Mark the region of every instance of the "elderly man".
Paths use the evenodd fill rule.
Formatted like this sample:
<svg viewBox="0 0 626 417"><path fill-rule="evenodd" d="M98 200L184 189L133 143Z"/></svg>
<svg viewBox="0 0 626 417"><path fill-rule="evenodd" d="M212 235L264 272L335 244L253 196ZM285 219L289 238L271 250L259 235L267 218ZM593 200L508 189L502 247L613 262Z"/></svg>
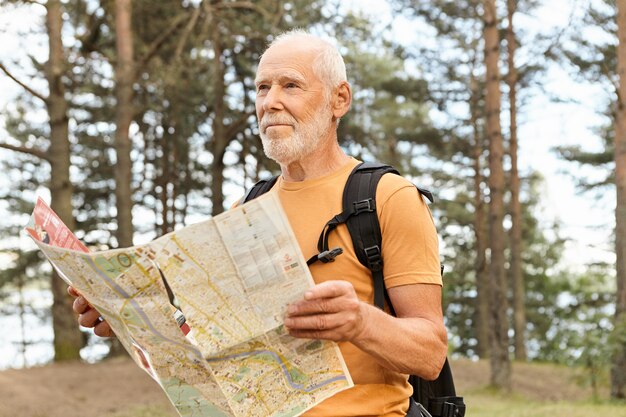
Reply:
<svg viewBox="0 0 626 417"><path fill-rule="evenodd" d="M357 260L347 228L340 226L332 237L333 245L343 247L346 251L332 263L317 263L310 266L316 285L306 293L303 299L289 306L284 323L294 337L326 339L337 341L356 386L328 399L308 412L305 416L406 416L409 408L412 389L406 380L409 373L428 379L436 378L445 359L447 340L442 314L440 269L436 231L428 208L415 187L398 175L383 175L377 189L376 198L381 228L385 283L395 316L373 306L373 287L370 271ZM326 222L342 210L342 192L348 176L358 161L345 154L338 144L337 131L339 120L350 108L352 97L342 56L332 44L302 31L292 31L278 37L263 54L256 75L256 110L265 154L281 166L281 175L272 191L278 194L305 258L316 254L318 237ZM74 303L82 326L94 327L97 335L111 335L108 324L98 321L98 315L80 295Z"/></svg>

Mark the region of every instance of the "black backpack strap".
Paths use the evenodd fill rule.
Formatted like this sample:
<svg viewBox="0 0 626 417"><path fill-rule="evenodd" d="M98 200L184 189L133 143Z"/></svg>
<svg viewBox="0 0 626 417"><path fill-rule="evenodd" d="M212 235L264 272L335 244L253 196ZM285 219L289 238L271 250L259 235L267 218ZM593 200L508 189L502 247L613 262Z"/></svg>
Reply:
<svg viewBox="0 0 626 417"><path fill-rule="evenodd" d="M439 393L444 392L448 395L455 396L456 394L455 388L450 366L447 357L437 379L433 381L426 381L414 375L409 376L409 381L414 388L413 398L420 403L426 408L430 410L432 401L435 400Z"/></svg>
<svg viewBox="0 0 626 417"><path fill-rule="evenodd" d="M463 417L465 414L466 406L462 397L456 396L456 391L450 366L447 357L439 375L434 381L426 381L419 377L414 375L409 376L409 383L413 386L414 390L412 397L415 401L421 404L430 412L433 417Z"/></svg>
<svg viewBox="0 0 626 417"><path fill-rule="evenodd" d="M351 236L355 252L360 262L370 270L372 275L374 291L374 303L378 308L383 309L385 300L387 300L391 313L395 315L384 284L382 250L382 238L378 216L376 209L376 188L381 177L387 173L399 174L392 166L374 163L363 163L355 168L348 179L344 189L343 202L343 212L328 223L344 220ZM413 375L408 378L414 389L413 398L422 405L435 417L463 417L465 413L465 405L462 397L457 397L449 363L447 358L438 378L434 381L426 381L419 377ZM433 203L433 196L431 192L420 187L416 187L420 194Z"/></svg>
<svg viewBox="0 0 626 417"><path fill-rule="evenodd" d="M318 240L318 250L321 255L329 252L328 238L331 232L340 224L345 223L350 234L355 252L361 264L368 268L372 275L374 291L374 305L382 309L388 296L384 284L382 250L382 239L376 206L376 189L381 177L389 172L400 176L398 171L389 165L371 162L364 162L356 166L350 174L345 185L342 200L343 211L327 222ZM418 191L432 202L433 198L430 191L417 187ZM309 260L309 264L317 260L314 256ZM393 307L388 303L392 311Z"/></svg>
<svg viewBox="0 0 626 417"><path fill-rule="evenodd" d="M345 186L343 196L343 211L354 213L345 220L352 240L354 249L359 261L371 271L374 289L374 303L378 308L383 309L386 292L384 284L382 250L382 239L376 206L376 188L381 177L387 173L400 174L392 166L376 163L366 162L357 166L350 175Z"/></svg>
<svg viewBox="0 0 626 417"><path fill-rule="evenodd" d="M417 186L415 186L420 194L427 198L431 203L434 203L434 197L432 193L428 190L424 188Z"/></svg>
<svg viewBox="0 0 626 417"><path fill-rule="evenodd" d="M270 178L261 180L256 183L240 201L240 204L247 202L265 193L271 189L275 184L279 176L275 176Z"/></svg>

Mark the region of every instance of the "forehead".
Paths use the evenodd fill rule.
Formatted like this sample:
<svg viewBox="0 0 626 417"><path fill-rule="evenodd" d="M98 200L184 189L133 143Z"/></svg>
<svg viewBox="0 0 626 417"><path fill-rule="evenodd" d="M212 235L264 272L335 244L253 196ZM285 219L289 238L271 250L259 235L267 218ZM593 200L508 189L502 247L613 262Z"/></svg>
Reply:
<svg viewBox="0 0 626 417"><path fill-rule="evenodd" d="M308 48L295 45L291 42L270 47L263 55L258 66L256 76L256 81L265 80L272 80L280 78L298 79L304 81L310 81L317 80L313 70L313 62L316 55L315 50Z"/></svg>

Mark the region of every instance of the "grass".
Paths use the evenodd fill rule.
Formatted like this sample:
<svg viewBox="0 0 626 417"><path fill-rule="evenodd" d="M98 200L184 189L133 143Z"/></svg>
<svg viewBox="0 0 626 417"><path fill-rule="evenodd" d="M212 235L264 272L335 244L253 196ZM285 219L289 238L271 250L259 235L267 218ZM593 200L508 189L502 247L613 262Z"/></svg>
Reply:
<svg viewBox="0 0 626 417"><path fill-rule="evenodd" d="M581 370L552 364L536 363L513 363L513 383L514 391L509 395L487 387L489 371L487 362L473 362L466 360L452 361L452 365L459 394L463 396L468 407L466 417L598 417L603 416L626 417L626 402L595 401L591 400L591 390L581 385L582 377ZM172 410L162 410L155 406L145 407L132 408L106 417L172 417ZM608 381L602 381L601 398L608 398Z"/></svg>
<svg viewBox="0 0 626 417"><path fill-rule="evenodd" d="M603 416L620 417L626 417L626 403L582 401L554 401L530 400L515 393L506 395L484 388L463 393L468 409L465 417L597 417Z"/></svg>
<svg viewBox="0 0 626 417"><path fill-rule="evenodd" d="M464 358L451 362L458 394L463 396L468 408L466 417L598 417L603 416L626 417L626 402L594 401L591 388L584 384L590 379L584 369L547 363L529 362L512 362L512 379L513 393L507 394L488 388L490 371L488 361L473 362ZM608 399L609 395L608 371L599 381L598 394L599 398Z"/></svg>

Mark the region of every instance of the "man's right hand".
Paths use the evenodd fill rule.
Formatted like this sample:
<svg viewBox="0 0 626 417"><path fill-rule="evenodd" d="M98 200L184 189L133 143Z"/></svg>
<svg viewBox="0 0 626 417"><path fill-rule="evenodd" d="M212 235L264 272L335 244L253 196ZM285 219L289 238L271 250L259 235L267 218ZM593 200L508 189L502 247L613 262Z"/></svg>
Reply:
<svg viewBox="0 0 626 417"><path fill-rule="evenodd" d="M75 298L73 305L74 312L78 314L78 322L81 326L94 329L95 334L101 337L114 337L115 335L110 326L106 321L102 320L99 312L89 304L85 298L73 287L69 285L68 289L68 293Z"/></svg>

